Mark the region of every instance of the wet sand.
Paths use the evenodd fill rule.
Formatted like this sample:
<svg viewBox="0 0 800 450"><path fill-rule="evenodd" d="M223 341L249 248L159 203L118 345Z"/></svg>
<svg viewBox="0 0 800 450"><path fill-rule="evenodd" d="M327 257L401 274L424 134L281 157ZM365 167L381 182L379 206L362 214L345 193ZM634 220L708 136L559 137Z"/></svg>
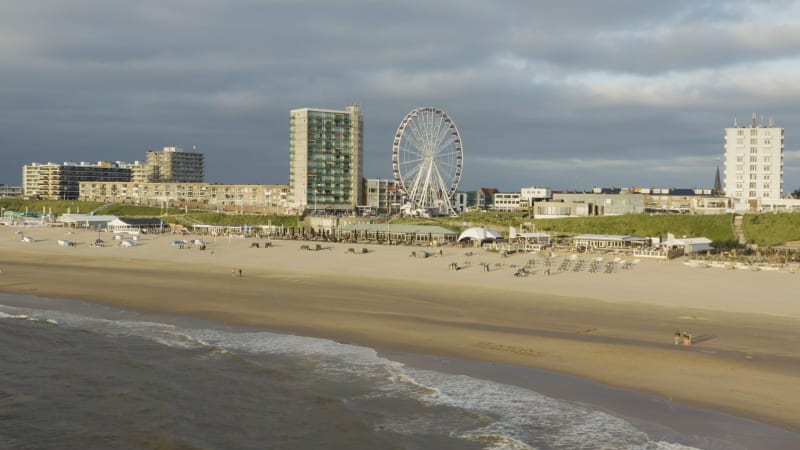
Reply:
<svg viewBox="0 0 800 450"><path fill-rule="evenodd" d="M22 244L16 228L0 227L0 291L86 300L149 313L189 315L232 324L261 326L284 332L333 339L388 351L408 352L538 368L576 375L609 385L651 393L662 398L713 408L800 431L800 301L796 300L800 277L787 270L770 272L693 268L676 261L660 262L645 261L614 273L556 272L560 260L553 264L553 276L544 276L544 258L539 255L513 255L507 258L480 250L456 248L429 249L320 243L326 249L317 251L300 250L300 246L317 243L275 240L270 248L250 248L252 240L211 238L205 251L171 246L172 236L145 236L132 249L111 245L99 249L88 246L99 236L114 245L113 235L82 231L68 236L63 229L24 229L36 242ZM691 331L696 343L690 347L673 345L674 330ZM532 258L536 261L530 277L513 277L513 273ZM76 247L58 247L57 239L71 239ZM427 258L418 257L423 250L434 254ZM483 272L481 263L489 264L490 272ZM448 270L452 262L461 269Z"/></svg>

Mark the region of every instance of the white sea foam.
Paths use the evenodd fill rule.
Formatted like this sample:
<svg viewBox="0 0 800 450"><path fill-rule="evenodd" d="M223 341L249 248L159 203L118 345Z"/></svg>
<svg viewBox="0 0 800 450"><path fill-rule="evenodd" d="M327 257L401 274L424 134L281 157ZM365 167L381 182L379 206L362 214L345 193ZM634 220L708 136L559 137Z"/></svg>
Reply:
<svg viewBox="0 0 800 450"><path fill-rule="evenodd" d="M9 314L4 312L0 312L0 319L28 319L28 316L23 314Z"/></svg>
<svg viewBox="0 0 800 450"><path fill-rule="evenodd" d="M34 322L38 322L45 323L53 325L57 325L59 323L55 320L51 319L44 319L32 316L28 314L11 314L0 311L0 319L9 319L24 320Z"/></svg>

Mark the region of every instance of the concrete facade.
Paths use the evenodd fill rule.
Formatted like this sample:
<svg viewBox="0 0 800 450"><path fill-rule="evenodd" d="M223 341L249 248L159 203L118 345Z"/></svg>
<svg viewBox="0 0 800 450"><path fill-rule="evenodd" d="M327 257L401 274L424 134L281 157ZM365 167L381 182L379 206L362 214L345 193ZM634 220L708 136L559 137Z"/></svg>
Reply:
<svg viewBox="0 0 800 450"><path fill-rule="evenodd" d="M585 203L594 205L599 215L619 215L640 213L644 212L644 196L637 193L562 193L557 192L553 194L553 200L559 200L568 203Z"/></svg>
<svg viewBox="0 0 800 450"><path fill-rule="evenodd" d="M186 152L181 148L175 147L164 147L162 151L148 150L146 156L146 160L144 168L144 181L151 183L181 182L186 183L202 183L204 180L204 155L200 153Z"/></svg>
<svg viewBox="0 0 800 450"><path fill-rule="evenodd" d="M725 140L724 189L727 196L733 198L735 210L752 209L760 202L781 198L783 193L783 167L784 129L774 126L770 118L768 125L756 121L755 114L750 124L746 126L740 126L734 121L734 127L725 129Z"/></svg>
<svg viewBox="0 0 800 450"><path fill-rule="evenodd" d="M368 178L364 180L364 186L363 190L365 199L364 206L368 209L379 212L398 212L403 203L399 189L395 180L384 179Z"/></svg>
<svg viewBox="0 0 800 450"><path fill-rule="evenodd" d="M204 183L144 183L122 182L88 182L80 182L80 200L98 202L207 209L229 212L243 212L269 214L285 214L287 210L288 185L228 185Z"/></svg>
<svg viewBox="0 0 800 450"><path fill-rule="evenodd" d="M496 192L493 196L493 200L491 204L490 210L512 212L520 210L521 200L521 193L512 193Z"/></svg>
<svg viewBox="0 0 800 450"><path fill-rule="evenodd" d="M81 162L49 163L44 164L36 163L23 166L22 178L23 182L23 195L29 197L36 197L44 199L63 200L75 200L79 198L81 182L89 181L102 182L126 182L131 180L131 169L122 167L116 162L101 161L96 163Z"/></svg>

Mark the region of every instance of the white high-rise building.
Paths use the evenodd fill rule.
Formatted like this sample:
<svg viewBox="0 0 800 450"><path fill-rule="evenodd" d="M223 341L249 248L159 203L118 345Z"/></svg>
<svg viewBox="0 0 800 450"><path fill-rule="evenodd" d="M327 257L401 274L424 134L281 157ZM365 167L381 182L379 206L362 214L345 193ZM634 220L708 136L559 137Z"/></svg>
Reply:
<svg viewBox="0 0 800 450"><path fill-rule="evenodd" d="M782 198L783 191L783 167L784 129L774 126L772 119L764 126L763 119L758 122L754 114L751 123L746 126L740 126L734 119L734 127L725 129L724 191L726 196L733 198L735 203L742 206L757 207L762 201Z"/></svg>

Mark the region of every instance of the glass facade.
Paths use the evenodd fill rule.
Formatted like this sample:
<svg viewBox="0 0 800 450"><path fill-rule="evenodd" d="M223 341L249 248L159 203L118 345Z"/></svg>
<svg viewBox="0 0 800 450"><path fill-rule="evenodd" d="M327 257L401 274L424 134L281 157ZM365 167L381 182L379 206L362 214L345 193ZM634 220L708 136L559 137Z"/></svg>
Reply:
<svg viewBox="0 0 800 450"><path fill-rule="evenodd" d="M292 205L302 209L353 209L360 204L362 196L361 186L363 159L363 119L357 106L350 106L344 111L305 109L293 110L290 117L290 187L289 200Z"/></svg>

